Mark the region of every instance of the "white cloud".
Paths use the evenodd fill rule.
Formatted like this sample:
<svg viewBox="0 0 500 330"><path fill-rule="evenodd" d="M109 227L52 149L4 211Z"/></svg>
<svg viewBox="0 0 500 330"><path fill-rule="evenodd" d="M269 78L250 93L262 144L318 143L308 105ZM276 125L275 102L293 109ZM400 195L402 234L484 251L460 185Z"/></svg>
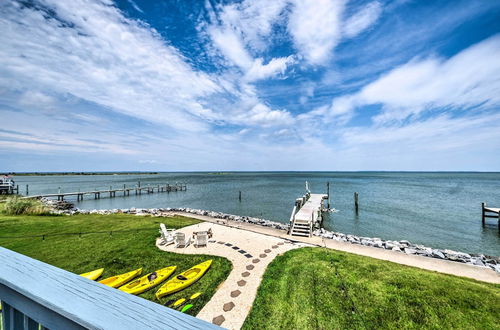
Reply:
<svg viewBox="0 0 500 330"><path fill-rule="evenodd" d="M133 8L141 13L145 13L144 12L133 0L127 0Z"/></svg>
<svg viewBox="0 0 500 330"><path fill-rule="evenodd" d="M20 97L20 98L19 102L23 105L28 106L52 107L56 102L56 100L51 96L45 94L39 91L34 90L30 90L25 92Z"/></svg>
<svg viewBox="0 0 500 330"><path fill-rule="evenodd" d="M263 60L260 58L255 59L255 60L250 68L246 73L245 78L248 81L253 81L275 76L279 74L283 75L289 65L294 63L294 59L293 56L287 56L289 57L274 58L267 64L263 65Z"/></svg>
<svg viewBox="0 0 500 330"><path fill-rule="evenodd" d="M264 127L291 125L295 121L288 111L282 110L274 110L263 104L259 103L254 106L248 111L243 112L239 114L233 114L233 122L235 123L251 125L256 125Z"/></svg>
<svg viewBox="0 0 500 330"><path fill-rule="evenodd" d="M290 13L288 28L292 36L296 48L305 58L310 64L325 64L331 57L335 46L340 42L341 36L341 19L345 5L345 1L341 0L317 0L313 1L303 0L294 0L291 15Z"/></svg>
<svg viewBox="0 0 500 330"><path fill-rule="evenodd" d="M364 87L361 91L355 94L340 97L333 100L330 115L335 116L350 116L356 107L372 104L383 104L382 112L375 119L378 123L389 122L393 120L402 120L410 116L414 116L437 108L450 107L450 110L457 109L465 109L477 106L500 106L500 79L500 61L496 58L500 51L500 36L497 35L472 46L448 59L433 57L421 60L415 60L394 69L380 78Z"/></svg>
<svg viewBox="0 0 500 330"><path fill-rule="evenodd" d="M288 0L247 0L240 3L232 4L222 7L220 18L224 25L231 27L240 34L245 44L252 49L260 51L264 50L269 44L266 38L271 34L273 26L280 23L284 19L283 14Z"/></svg>
<svg viewBox="0 0 500 330"><path fill-rule="evenodd" d="M135 21L126 18L110 3L74 1L44 1L42 5L25 7L15 1L2 4L2 14L0 18L0 30L10 32L0 34L0 63L0 86L21 90L44 89L56 94L70 94L101 105L111 110L154 122L159 122L178 129L198 131L207 129L202 117L205 110L199 100L219 91L216 79L193 69L176 49L164 43L155 31ZM50 15L35 7L51 8L56 15Z"/></svg>
<svg viewBox="0 0 500 330"><path fill-rule="evenodd" d="M265 37L269 36L273 25L277 23L276 20L283 10L286 4L286 0L274 1L273 2L258 0L260 1L245 1L241 3L228 5L220 7L219 19L215 19L215 13L212 13L212 24L206 27L206 32L211 39L213 44L230 63L236 65L242 71L246 81L254 81L274 77L279 74L284 74L288 66L294 63L293 56L273 58L264 66L262 58L252 56L251 50L264 50L267 44Z"/></svg>
<svg viewBox="0 0 500 330"><path fill-rule="evenodd" d="M343 33L346 37L351 38L356 36L373 24L377 21L380 16L382 12L382 5L377 1L373 1L361 9L356 13L350 17L346 19L343 28Z"/></svg>
<svg viewBox="0 0 500 330"><path fill-rule="evenodd" d="M234 64L238 66L243 70L247 70L251 68L253 62L253 58L247 52L239 35L234 31L227 27L211 26L207 29L209 34L216 47L220 50L223 55Z"/></svg>

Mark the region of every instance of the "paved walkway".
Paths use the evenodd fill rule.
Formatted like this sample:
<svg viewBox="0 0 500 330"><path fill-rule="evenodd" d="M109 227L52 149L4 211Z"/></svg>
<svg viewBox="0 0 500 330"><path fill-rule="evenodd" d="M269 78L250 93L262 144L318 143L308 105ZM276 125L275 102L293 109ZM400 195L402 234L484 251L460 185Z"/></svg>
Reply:
<svg viewBox="0 0 500 330"><path fill-rule="evenodd" d="M316 237L300 237L287 235L285 231L253 224L223 220L228 226L233 226L248 231L271 236L278 238L324 247L379 259L432 271L458 276L465 277L481 281L500 284L500 275L488 268L483 268L462 263L415 255L408 255L404 253L372 247L365 246ZM181 212L174 212L176 214L201 220L214 223L220 223L222 220L210 217Z"/></svg>
<svg viewBox="0 0 500 330"><path fill-rule="evenodd" d="M192 244L186 248L175 248L174 245L164 246L159 245L160 239L156 244L161 250L178 253L193 254L205 254L221 256L227 258L232 262L233 268L227 279L218 289L212 298L199 313L197 317L229 329L240 329L250 310L253 303L264 272L270 262L278 255L290 250L307 245L302 243L293 243L287 240L277 237L249 231L245 232L236 228L214 223L210 221L178 229L189 237L194 231L207 231L210 227L213 232L213 236L206 247L197 248Z"/></svg>

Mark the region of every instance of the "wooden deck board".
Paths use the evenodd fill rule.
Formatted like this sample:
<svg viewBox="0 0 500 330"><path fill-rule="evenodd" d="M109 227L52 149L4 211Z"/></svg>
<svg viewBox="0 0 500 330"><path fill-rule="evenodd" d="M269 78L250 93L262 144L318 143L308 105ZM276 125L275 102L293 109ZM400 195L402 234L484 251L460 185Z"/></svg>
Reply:
<svg viewBox="0 0 500 330"><path fill-rule="evenodd" d="M483 209L486 211L497 213L497 214L500 213L500 208L496 208L486 207Z"/></svg>
<svg viewBox="0 0 500 330"><path fill-rule="evenodd" d="M311 194L309 199L305 203L295 215L295 221L300 222L310 222L314 220L313 216L317 211L321 209L323 200L328 195L320 194Z"/></svg>

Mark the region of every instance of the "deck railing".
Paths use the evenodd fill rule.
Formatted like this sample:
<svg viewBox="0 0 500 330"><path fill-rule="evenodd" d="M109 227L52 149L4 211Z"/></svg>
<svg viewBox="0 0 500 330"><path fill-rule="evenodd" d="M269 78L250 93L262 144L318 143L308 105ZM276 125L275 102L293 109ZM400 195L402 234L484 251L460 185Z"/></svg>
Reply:
<svg viewBox="0 0 500 330"><path fill-rule="evenodd" d="M152 302L106 286L61 269L4 248L0 247L0 300L2 304L2 321L3 329L49 329L53 330L62 329L170 329L221 329L207 322Z"/></svg>

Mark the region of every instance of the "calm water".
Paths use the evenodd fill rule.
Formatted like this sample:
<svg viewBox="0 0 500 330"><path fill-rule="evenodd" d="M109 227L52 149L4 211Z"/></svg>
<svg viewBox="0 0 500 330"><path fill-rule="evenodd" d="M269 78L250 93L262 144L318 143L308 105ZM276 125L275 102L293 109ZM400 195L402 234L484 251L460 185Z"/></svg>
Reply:
<svg viewBox="0 0 500 330"><path fill-rule="evenodd" d="M89 209L176 207L187 207L219 211L233 214L253 216L283 222L288 222L295 198L304 194L304 181L309 181L312 192L326 193L326 181L331 181L331 203L339 212L327 215L324 225L327 229L364 236L399 240L403 239L433 247L494 255L500 255L500 238L494 218L489 221L493 224L482 228L480 204L483 200L490 206L500 207L500 173L454 173L338 172L279 172L261 173L236 173L220 174L198 173L163 173L156 175L63 176L15 177L16 181L20 186L20 191L24 192L25 185L29 184L30 194L57 192L59 186L63 192L83 191L101 188L132 186L141 180L141 185L182 182L188 185L188 191L125 197L105 198L95 201L92 196L77 204L78 208ZM358 192L360 197L360 214L356 216L353 209L353 192ZM240 189L243 193L242 202L237 201Z"/></svg>

